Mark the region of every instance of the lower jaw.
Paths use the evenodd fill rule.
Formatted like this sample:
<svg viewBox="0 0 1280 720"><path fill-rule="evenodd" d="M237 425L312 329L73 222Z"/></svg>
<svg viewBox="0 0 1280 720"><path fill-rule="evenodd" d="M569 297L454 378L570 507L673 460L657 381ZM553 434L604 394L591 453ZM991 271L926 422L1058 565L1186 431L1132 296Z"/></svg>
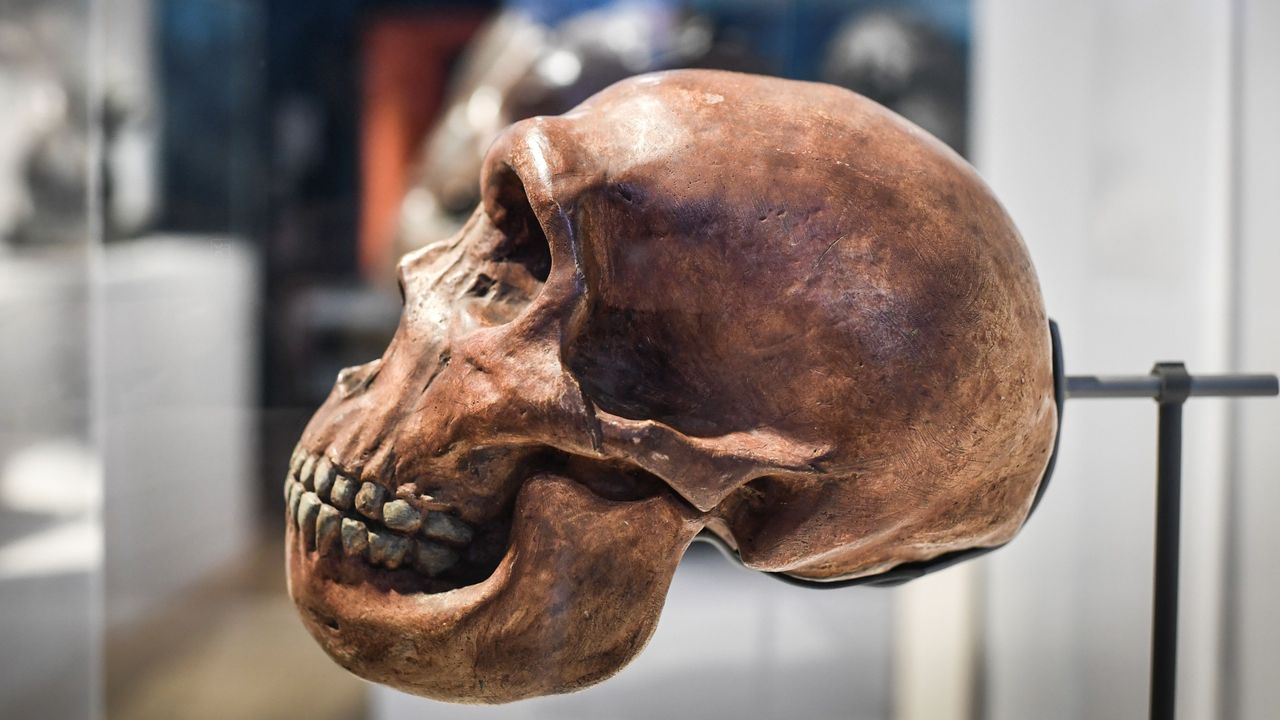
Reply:
<svg viewBox="0 0 1280 720"><path fill-rule="evenodd" d="M429 697L458 702L502 702L577 689L610 677L640 651L653 631L674 569L689 542L702 526L704 519L676 500L662 496L627 502L607 501L562 476L543 475L527 481L517 498L509 550L489 577L475 584L435 593L397 589L385 570L358 567L310 552L291 531L288 543L289 590L309 631L338 663L367 679Z"/></svg>

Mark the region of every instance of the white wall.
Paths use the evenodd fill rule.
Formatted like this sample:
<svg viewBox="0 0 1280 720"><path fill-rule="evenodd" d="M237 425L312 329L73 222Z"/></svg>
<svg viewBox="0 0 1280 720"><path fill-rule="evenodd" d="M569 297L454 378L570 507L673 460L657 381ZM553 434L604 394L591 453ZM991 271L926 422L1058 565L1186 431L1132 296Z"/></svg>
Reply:
<svg viewBox="0 0 1280 720"><path fill-rule="evenodd" d="M1280 401L1242 403L1237 412L1239 449L1232 522L1235 559L1227 568L1233 581L1227 607L1228 662L1224 674L1225 717L1236 719L1274 718L1280 710L1280 562L1280 521ZM1273 0L1243 0L1239 55L1242 62L1237 182L1240 189L1238 221L1240 256L1237 285L1241 310L1237 351L1241 369L1275 371L1280 368L1280 199L1280 4Z"/></svg>
<svg viewBox="0 0 1280 720"><path fill-rule="evenodd" d="M1020 226L1038 266L1050 313L1061 323L1068 373L1146 373L1154 360L1181 359L1195 372L1225 371L1236 363L1237 322L1252 337L1239 361L1256 370L1280 370L1274 310L1280 303L1273 279L1279 273L1276 177L1275 18L1266 32L1253 23L1253 93L1269 92L1269 110L1257 111L1244 155L1256 159L1242 178L1254 203L1242 246L1237 247L1233 150L1232 3L1199 0L1051 3L987 0L978 4L975 44L977 163ZM1036 516L1014 544L984 560L980 715L993 718L1132 718L1146 715L1149 669L1155 408L1151 401L1077 401L1068 403L1058 471ZM1232 691L1221 670L1231 648L1225 635L1229 478L1228 406L1224 401L1193 400L1188 407L1185 443L1179 717L1216 718ZM1274 641L1277 588L1274 559L1277 502L1274 427L1258 422L1246 431L1240 507L1246 523L1239 536L1252 580L1240 594L1245 651L1264 653L1254 634L1264 625ZM1259 717L1269 688L1245 693L1246 717ZM1275 410L1275 401L1249 401L1243 416L1250 423ZM1254 676L1269 668L1274 685L1275 652L1266 649L1271 665L1246 660ZM1234 316L1236 288L1243 288L1250 310Z"/></svg>

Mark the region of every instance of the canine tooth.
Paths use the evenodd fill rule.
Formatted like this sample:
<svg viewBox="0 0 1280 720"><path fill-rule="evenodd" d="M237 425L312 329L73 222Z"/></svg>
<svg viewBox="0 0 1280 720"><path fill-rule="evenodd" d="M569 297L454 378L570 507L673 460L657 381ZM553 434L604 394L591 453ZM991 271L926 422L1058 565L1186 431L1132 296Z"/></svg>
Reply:
<svg viewBox="0 0 1280 720"><path fill-rule="evenodd" d="M328 499L335 476L334 470L329 459L323 456L316 464L313 477L315 490L322 499Z"/></svg>
<svg viewBox="0 0 1280 720"><path fill-rule="evenodd" d="M314 492L304 492L301 496L296 518L297 526L309 548L314 546L316 523L321 503L318 497Z"/></svg>
<svg viewBox="0 0 1280 720"><path fill-rule="evenodd" d="M363 556L369 544L369 536L365 524L360 521L344 517L341 522L341 542L344 554L350 556Z"/></svg>
<svg viewBox="0 0 1280 720"><path fill-rule="evenodd" d="M430 576L435 576L453 566L458 560L457 554L451 549L429 541L417 541L414 545L412 560L415 569Z"/></svg>
<svg viewBox="0 0 1280 720"><path fill-rule="evenodd" d="M335 478L331 492L331 503L335 506L344 510L349 510L351 508L359 487L356 482L344 476L339 475Z"/></svg>
<svg viewBox="0 0 1280 720"><path fill-rule="evenodd" d="M421 535L430 539L461 545L470 544L474 534L472 528L454 516L438 512L430 512L427 517L422 527Z"/></svg>
<svg viewBox="0 0 1280 720"><path fill-rule="evenodd" d="M382 511L384 524L391 529L409 533L415 532L422 526L422 515L405 500L395 500L384 504Z"/></svg>
<svg viewBox="0 0 1280 720"><path fill-rule="evenodd" d="M297 518L300 499L303 492L301 485L296 482L292 482L289 489L288 512L290 518Z"/></svg>
<svg viewBox="0 0 1280 720"><path fill-rule="evenodd" d="M369 482L364 482L355 496L354 504L356 509L368 518L382 520L382 508L386 495L386 490L382 486Z"/></svg>
<svg viewBox="0 0 1280 720"><path fill-rule="evenodd" d="M313 480L312 476L316 461L316 457L308 455L304 461L299 472L299 479L307 490L313 489Z"/></svg>
<svg viewBox="0 0 1280 720"><path fill-rule="evenodd" d="M329 555L336 544L340 531L341 514L332 506L322 503L319 508L316 524L315 537L316 548L323 555Z"/></svg>
<svg viewBox="0 0 1280 720"><path fill-rule="evenodd" d="M389 569L395 569L400 566L410 548L411 540L391 533L372 530L368 532L369 542L369 558L370 562L384 566Z"/></svg>

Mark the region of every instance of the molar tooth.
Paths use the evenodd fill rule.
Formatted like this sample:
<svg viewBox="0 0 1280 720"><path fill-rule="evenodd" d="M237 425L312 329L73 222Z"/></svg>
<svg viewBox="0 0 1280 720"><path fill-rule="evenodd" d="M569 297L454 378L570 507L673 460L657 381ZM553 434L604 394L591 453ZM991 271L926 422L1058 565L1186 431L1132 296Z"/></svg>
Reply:
<svg viewBox="0 0 1280 720"><path fill-rule="evenodd" d="M374 530L368 532L369 542L369 559L372 563L382 565L389 569L395 569L400 566L410 548L411 540L391 533Z"/></svg>
<svg viewBox="0 0 1280 720"><path fill-rule="evenodd" d="M369 518L378 520L382 520L382 508L387 492L382 486L369 482L365 482L361 486L354 500L355 508L362 514Z"/></svg>
<svg viewBox="0 0 1280 720"><path fill-rule="evenodd" d="M430 539L461 545L469 544L473 538L474 532L470 526L454 516L439 512L429 512L422 528L421 534Z"/></svg>
<svg viewBox="0 0 1280 720"><path fill-rule="evenodd" d="M344 555L364 557L365 551L369 545L369 538L366 526L363 522L344 517L341 521L341 542Z"/></svg>
<svg viewBox="0 0 1280 720"><path fill-rule="evenodd" d="M299 479L307 490L313 489L313 478L312 476L316 461L316 457L308 455L301 466Z"/></svg>
<svg viewBox="0 0 1280 720"><path fill-rule="evenodd" d="M458 556L453 550L435 543L421 540L414 543L412 561L414 566L418 571L433 577L453 566L458 561Z"/></svg>
<svg viewBox="0 0 1280 720"><path fill-rule="evenodd" d="M415 532L422 526L422 515L405 500L400 499L387 502L382 508L383 520L384 524L391 529L409 533Z"/></svg>
<svg viewBox="0 0 1280 720"><path fill-rule="evenodd" d="M309 549L314 547L316 523L321 503L318 497L314 492L305 492L301 495L296 520L298 529L302 535Z"/></svg>
<svg viewBox="0 0 1280 720"><path fill-rule="evenodd" d="M316 524L315 541L317 550L323 555L329 555L334 548L340 532L341 513L332 506L322 503L319 508Z"/></svg>
<svg viewBox="0 0 1280 720"><path fill-rule="evenodd" d="M339 475L334 480L331 492L331 501L333 505L344 510L349 510L351 508L359 487L356 482L347 477Z"/></svg>
<svg viewBox="0 0 1280 720"><path fill-rule="evenodd" d="M327 457L322 457L316 464L313 477L315 490L322 499L328 499L330 495L330 491L335 479L335 473L332 465L330 461Z"/></svg>
<svg viewBox="0 0 1280 720"><path fill-rule="evenodd" d="M300 499L303 491L301 485L296 482L292 482L289 487L288 508L288 514L290 518L297 519Z"/></svg>

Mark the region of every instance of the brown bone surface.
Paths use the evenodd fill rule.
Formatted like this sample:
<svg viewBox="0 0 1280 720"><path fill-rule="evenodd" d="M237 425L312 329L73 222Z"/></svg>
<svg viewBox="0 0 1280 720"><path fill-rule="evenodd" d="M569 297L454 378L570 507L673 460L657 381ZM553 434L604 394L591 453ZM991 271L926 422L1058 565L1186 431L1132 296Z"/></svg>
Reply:
<svg viewBox="0 0 1280 720"><path fill-rule="evenodd" d="M565 115L517 122L495 142L484 163L481 206L458 234L404 257L400 269L405 305L399 330L381 360L346 371L304 432L285 485L290 507L288 565L291 593L310 632L338 662L365 678L443 700L493 703L577 689L609 677L638 653L653 632L673 571L692 537L705 527L723 537L751 567L823 581L855 577L966 548L993 546L1009 540L1024 520L1048 459L1056 424L1047 322L1033 269L1016 230L987 187L964 161L928 135L869 100L830 86L711 71L679 71L636 77L612 86Z"/></svg>

